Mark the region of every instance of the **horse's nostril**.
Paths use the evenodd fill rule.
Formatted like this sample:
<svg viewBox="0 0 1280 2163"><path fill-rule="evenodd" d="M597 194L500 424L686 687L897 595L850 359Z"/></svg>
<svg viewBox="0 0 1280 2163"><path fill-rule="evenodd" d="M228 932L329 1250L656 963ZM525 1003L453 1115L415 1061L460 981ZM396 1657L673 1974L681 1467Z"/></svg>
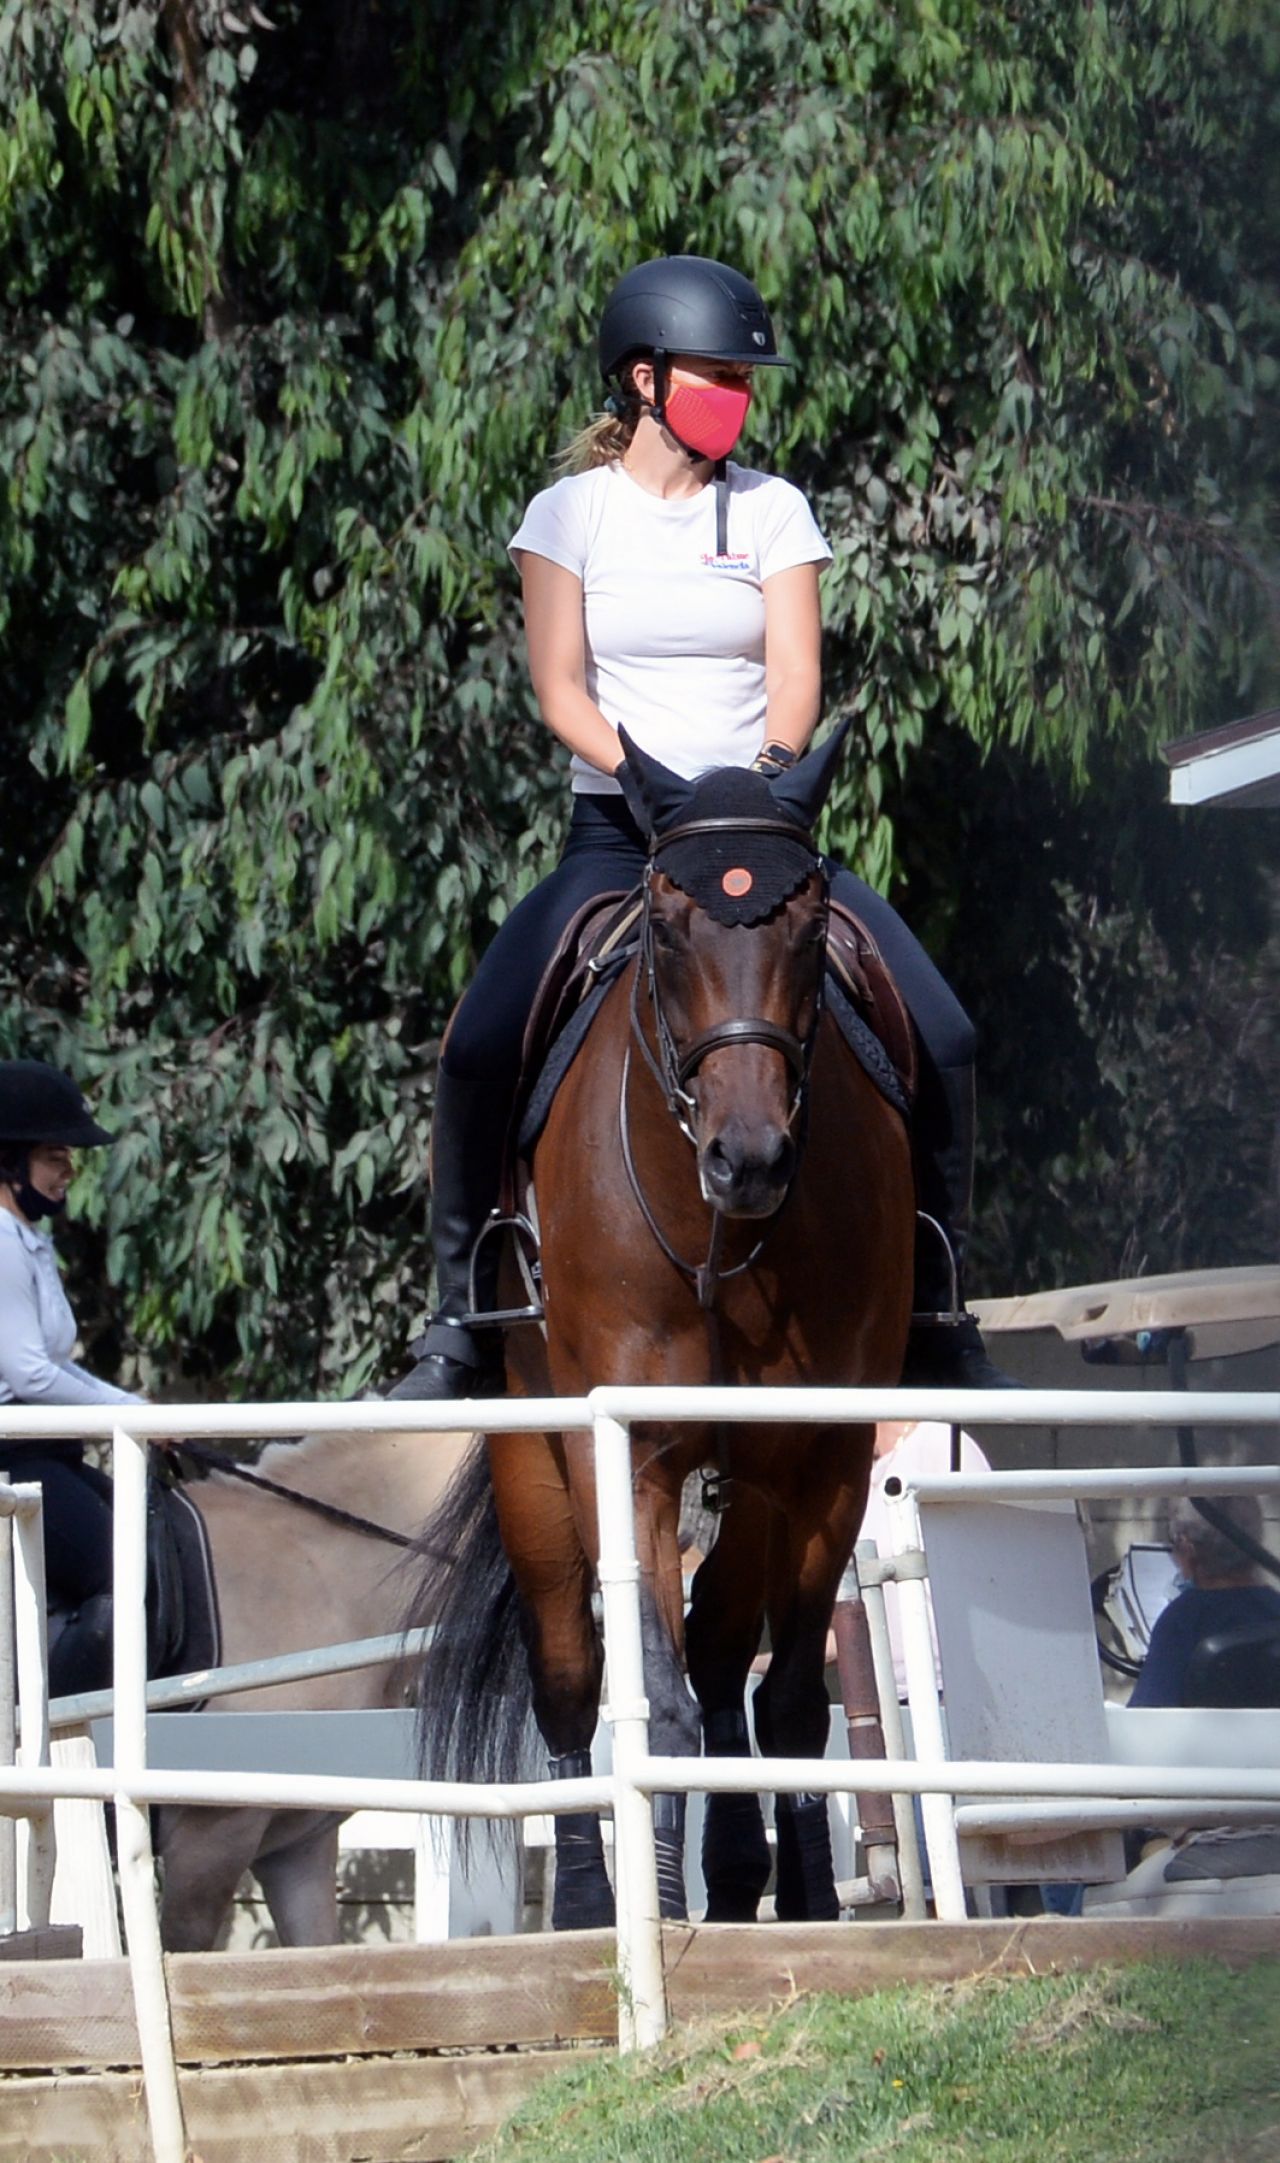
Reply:
<svg viewBox="0 0 1280 2163"><path fill-rule="evenodd" d="M762 1163L767 1170L784 1172L788 1177L794 1160L794 1144L788 1132L783 1129L774 1129L761 1156Z"/></svg>
<svg viewBox="0 0 1280 2163"><path fill-rule="evenodd" d="M775 1208L795 1169L795 1145L784 1128L770 1128L747 1135L728 1130L707 1141L699 1163L704 1197L744 1214L759 1214Z"/></svg>
<svg viewBox="0 0 1280 2163"><path fill-rule="evenodd" d="M730 1153L721 1138L717 1137L710 1142L703 1154L702 1171L704 1185L712 1188L717 1192L728 1192L740 1172L741 1166Z"/></svg>

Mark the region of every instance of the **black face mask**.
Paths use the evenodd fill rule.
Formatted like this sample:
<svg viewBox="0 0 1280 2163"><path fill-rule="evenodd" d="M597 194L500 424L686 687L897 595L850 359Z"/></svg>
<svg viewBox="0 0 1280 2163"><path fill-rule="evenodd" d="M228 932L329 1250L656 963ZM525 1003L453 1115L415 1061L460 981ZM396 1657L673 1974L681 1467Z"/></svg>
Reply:
<svg viewBox="0 0 1280 2163"><path fill-rule="evenodd" d="M34 1223L45 1217L56 1217L65 1210L66 1196L59 1200L51 1200L34 1187L29 1176L29 1159L25 1151L20 1154L10 1150L5 1152L0 1176L9 1186L19 1209L27 1220Z"/></svg>
<svg viewBox="0 0 1280 2163"><path fill-rule="evenodd" d="M66 1208L66 1197L56 1200L51 1199L39 1192L25 1175L13 1187L14 1196L20 1210L29 1221L35 1222L46 1216L57 1218Z"/></svg>

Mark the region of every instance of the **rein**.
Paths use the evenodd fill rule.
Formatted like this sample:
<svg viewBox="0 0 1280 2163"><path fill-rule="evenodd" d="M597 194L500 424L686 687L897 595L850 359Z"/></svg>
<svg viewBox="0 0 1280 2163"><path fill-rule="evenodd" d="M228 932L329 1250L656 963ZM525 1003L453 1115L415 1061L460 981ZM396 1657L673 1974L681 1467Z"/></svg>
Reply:
<svg viewBox="0 0 1280 2163"><path fill-rule="evenodd" d="M619 1108L619 1121L623 1160L633 1195L652 1235L666 1258L695 1283L700 1307L708 1313L714 1308L717 1285L746 1271L758 1257L776 1220L776 1210L755 1245L744 1259L727 1270L721 1270L719 1260L724 1238L724 1215L714 1210L707 1261L702 1265L689 1264L673 1248L658 1223L640 1182L632 1151L627 1102L632 1047L628 1045L623 1064ZM687 1131L681 1121L681 1132ZM641 1040L647 1054L648 1046Z"/></svg>
<svg viewBox="0 0 1280 2163"><path fill-rule="evenodd" d="M693 1283L706 1328L709 1377L713 1385L724 1381L723 1324L717 1296L721 1284L749 1270L759 1257L791 1194L790 1182L746 1257L728 1270L720 1266L726 1229L724 1212L713 1208L707 1257L701 1265L688 1263L669 1242L643 1189L632 1148L628 1102L633 1047L637 1047L681 1133L696 1151L698 1144L692 1122L698 1106L689 1085L711 1052L746 1044L762 1045L782 1055L792 1082L787 1128L801 1130L795 1158L798 1164L807 1114L809 1073L822 1011L825 968L819 974L812 1026L803 1040L782 1024L762 1017L732 1018L704 1031L685 1047L678 1046L662 1003L653 933L653 872L664 849L693 836L756 833L776 835L793 842L799 837L794 823L765 816L691 819L657 838L651 845L644 881L640 944L630 990L630 1035L622 1067L619 1106L619 1127L623 1162L631 1191L650 1232L664 1256ZM702 1505L716 1514L728 1507L732 1482L729 1432L724 1422L713 1425L714 1463L703 1466ZM657 1055L643 1027L640 1005L642 980L647 988Z"/></svg>
<svg viewBox="0 0 1280 2163"><path fill-rule="evenodd" d="M217 1471L281 1498L301 1509L357 1533L406 1549L417 1549L417 1542L412 1538L381 1524L269 1479L205 1444L192 1441L183 1441L180 1452L208 1471Z"/></svg>

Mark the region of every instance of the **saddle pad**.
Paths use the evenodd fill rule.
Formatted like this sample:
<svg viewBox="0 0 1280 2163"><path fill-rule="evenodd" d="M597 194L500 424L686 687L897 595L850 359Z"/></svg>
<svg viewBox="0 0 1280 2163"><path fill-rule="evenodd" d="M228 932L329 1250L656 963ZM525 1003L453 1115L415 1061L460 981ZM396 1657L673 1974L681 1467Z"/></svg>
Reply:
<svg viewBox="0 0 1280 2163"><path fill-rule="evenodd" d="M828 944L828 984L836 980L886 1051L908 1104L914 1103L917 1085L917 1056L915 1032L906 1004L866 924L838 900L832 900L829 913Z"/></svg>
<svg viewBox="0 0 1280 2163"><path fill-rule="evenodd" d="M162 1650L154 1668L155 1677L195 1672L218 1665L221 1655L221 1631L215 1577L205 1521L194 1500L179 1486L166 1486L159 1490L163 1497L159 1511L165 1539L169 1542L181 1593L181 1606L177 1631L161 1637Z"/></svg>
<svg viewBox="0 0 1280 2163"><path fill-rule="evenodd" d="M859 1015L833 972L829 970L826 989L826 1003L850 1050L884 1097L906 1121L911 1117L911 1103L903 1079L883 1044L866 1021Z"/></svg>
<svg viewBox="0 0 1280 2163"><path fill-rule="evenodd" d="M516 1149L517 1160L528 1161L545 1124L556 1093L587 1036L612 979L612 973L596 982L556 1039L526 1103L518 1133ZM825 1000L849 1048L889 1103L906 1119L910 1117L911 1100L906 1081L878 1036L857 1011L833 965L829 964ZM619 966L628 956L625 951L618 955Z"/></svg>
<svg viewBox="0 0 1280 2163"><path fill-rule="evenodd" d="M517 1136L516 1157L528 1161L544 1126L556 1094L592 1026L606 993L612 987L615 971L597 979L552 1044L525 1105ZM626 956L619 955L619 965Z"/></svg>

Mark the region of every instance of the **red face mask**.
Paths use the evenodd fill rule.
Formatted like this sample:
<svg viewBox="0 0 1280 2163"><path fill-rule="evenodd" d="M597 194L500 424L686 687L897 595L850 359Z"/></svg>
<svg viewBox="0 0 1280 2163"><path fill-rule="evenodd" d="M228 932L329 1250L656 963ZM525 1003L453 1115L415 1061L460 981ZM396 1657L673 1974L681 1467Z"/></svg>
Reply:
<svg viewBox="0 0 1280 2163"><path fill-rule="evenodd" d="M670 386L665 399L665 418L671 430L686 447L704 457L716 461L727 456L739 439L751 401L750 385L736 386L706 383L695 386L679 382Z"/></svg>

